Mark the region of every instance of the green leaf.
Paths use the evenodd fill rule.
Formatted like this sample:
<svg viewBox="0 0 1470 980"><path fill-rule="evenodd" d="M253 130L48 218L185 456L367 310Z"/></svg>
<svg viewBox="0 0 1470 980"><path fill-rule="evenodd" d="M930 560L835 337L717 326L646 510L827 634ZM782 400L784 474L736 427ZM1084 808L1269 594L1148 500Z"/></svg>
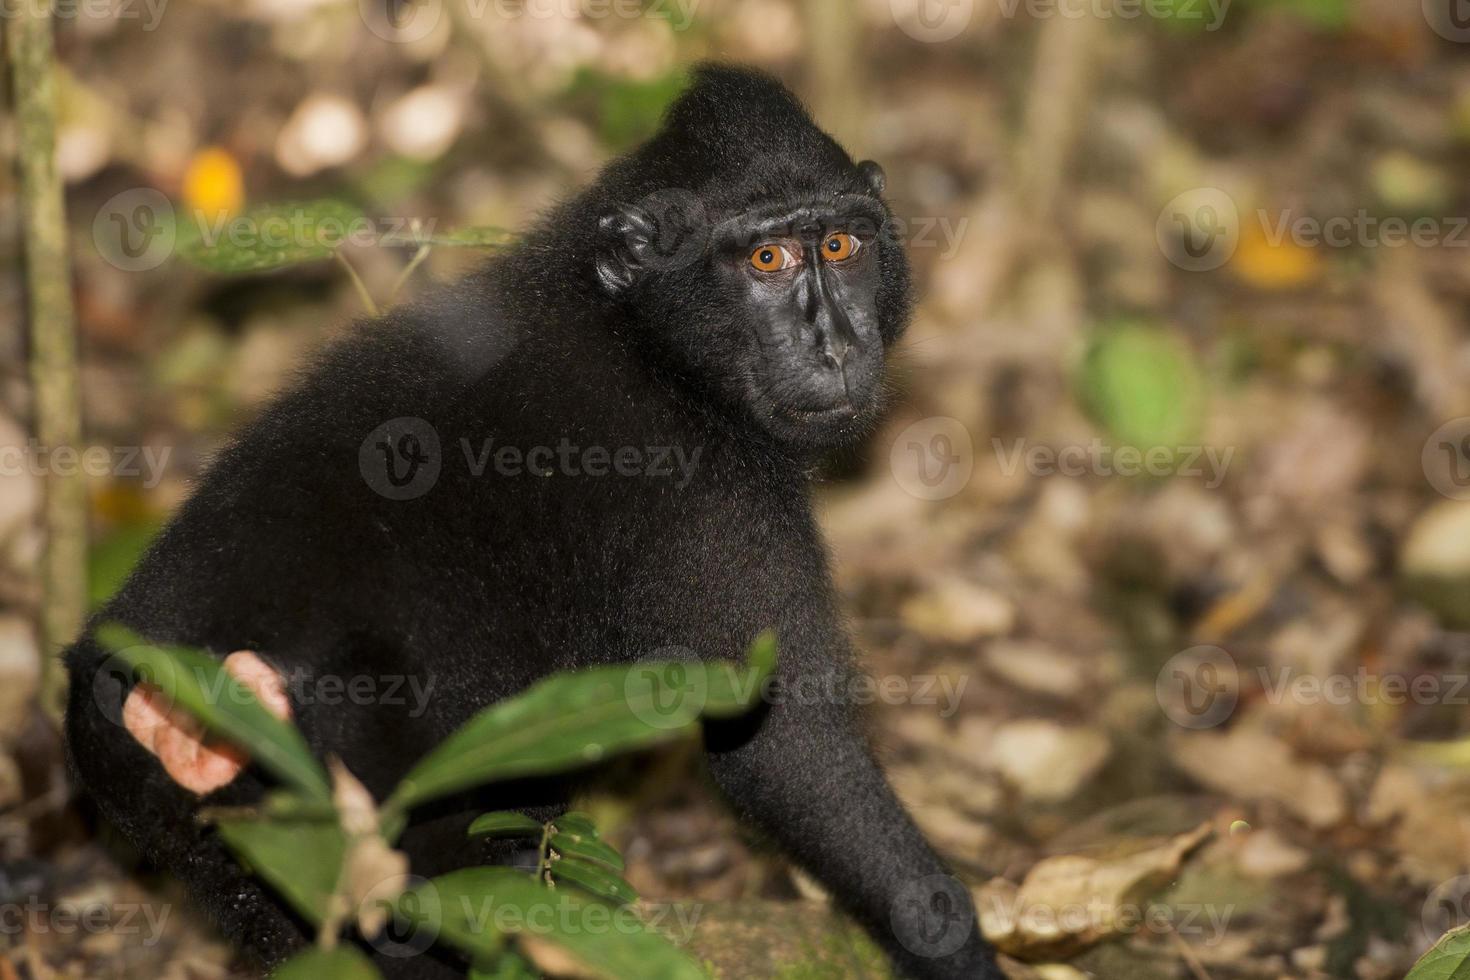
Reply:
<svg viewBox="0 0 1470 980"><path fill-rule="evenodd" d="M467 975L467 980L540 980L540 974L523 958L512 952L503 952L493 966L484 966L472 968Z"/></svg>
<svg viewBox="0 0 1470 980"><path fill-rule="evenodd" d="M523 814L512 811L497 811L484 814L474 820L468 831L469 836L507 837L538 836L545 830L543 824Z"/></svg>
<svg viewBox="0 0 1470 980"><path fill-rule="evenodd" d="M559 883L569 883L585 890L595 896L624 905L635 903L638 898L637 892L618 875L609 871L601 865L571 857L563 857L552 862L549 868L552 877Z"/></svg>
<svg viewBox="0 0 1470 980"><path fill-rule="evenodd" d="M346 851L346 840L337 824L318 821L287 821L241 817L218 817L214 822L222 839L252 872L274 887L304 917L318 926L324 919L330 898L337 884Z"/></svg>
<svg viewBox="0 0 1470 980"><path fill-rule="evenodd" d="M708 666L704 716L720 718L737 716L746 712L756 703L764 692L764 686L774 672L777 658L777 644L774 631L766 630L756 637L747 652L746 666L743 670L726 662L712 664Z"/></svg>
<svg viewBox="0 0 1470 980"><path fill-rule="evenodd" d="M304 821L327 821L335 824L341 819L333 802L304 797L289 791L275 791L265 795L262 806L263 815L279 820Z"/></svg>
<svg viewBox="0 0 1470 980"><path fill-rule="evenodd" d="M215 274L233 275L265 271L329 258L350 239L376 242L376 232L360 209L341 201L327 199L264 205L232 217L215 218L200 214L182 222L176 244L179 254L189 262Z"/></svg>
<svg viewBox="0 0 1470 980"><path fill-rule="evenodd" d="M557 831L567 834L571 834L583 839L595 840L600 839L600 834L589 815L580 811L570 811L556 818L552 822Z"/></svg>
<svg viewBox="0 0 1470 980"><path fill-rule="evenodd" d="M381 980L381 975L363 953L351 946L339 946L331 950L313 948L294 956L271 974L271 980Z"/></svg>
<svg viewBox="0 0 1470 980"><path fill-rule="evenodd" d="M581 837L572 833L560 832L552 835L548 843L556 851L564 857L581 859L605 865L615 871L623 871L624 863L617 850L600 840Z"/></svg>
<svg viewBox="0 0 1470 980"><path fill-rule="evenodd" d="M216 658L191 648L153 645L120 623L107 623L97 629L98 642L111 649L134 669L138 676L160 688L172 700L198 718L209 729L244 747L266 770L315 800L330 801L329 781L297 729L266 711L247 687L233 678Z"/></svg>
<svg viewBox="0 0 1470 980"><path fill-rule="evenodd" d="M588 72L579 82L597 93L601 135L606 143L615 149L623 149L644 140L654 132L667 109L685 88L688 79L678 70L647 80L639 80L613 77L597 72Z"/></svg>
<svg viewBox="0 0 1470 980"><path fill-rule="evenodd" d="M1470 925L1448 931L1411 969L1404 980L1470 980Z"/></svg>
<svg viewBox="0 0 1470 980"><path fill-rule="evenodd" d="M452 247L504 247L513 244L517 239L517 234L513 230L490 226L459 229L443 234L434 234L417 237L418 243Z"/></svg>
<svg viewBox="0 0 1470 980"><path fill-rule="evenodd" d="M677 662L610 666L547 678L518 696L487 708L450 736L409 772L384 807L391 814L442 796L488 782L531 774L553 774L599 762L613 753L656 746L694 733L701 713L720 717L744 711L759 698L761 683L774 666L774 644L758 643L753 650L751 667L744 671L723 663Z"/></svg>
<svg viewBox="0 0 1470 980"><path fill-rule="evenodd" d="M101 538L89 549L88 562L89 599L93 607L99 607L119 589L163 526L161 522L149 520L143 522L123 524Z"/></svg>
<svg viewBox="0 0 1470 980"><path fill-rule="evenodd" d="M1278 9L1320 27L1335 29L1344 29L1350 25L1352 14L1352 0L1253 0L1251 5L1263 9Z"/></svg>
<svg viewBox="0 0 1470 980"><path fill-rule="evenodd" d="M1204 381L1190 350L1171 332L1141 324L1126 323L1101 330L1091 343L1079 378L1082 400L1093 416L1118 442L1144 452L1157 448L1174 449L1199 439L1205 410Z"/></svg>
<svg viewBox="0 0 1470 980"><path fill-rule="evenodd" d="M446 874L399 897L399 906L412 905L416 911L403 916L410 924L437 930L437 935L478 962L493 962L506 934L536 939L555 946L575 960L589 975L616 980L703 980L705 975L691 959L644 923L631 908L614 908L566 889L551 890L524 873L505 868L471 868Z"/></svg>

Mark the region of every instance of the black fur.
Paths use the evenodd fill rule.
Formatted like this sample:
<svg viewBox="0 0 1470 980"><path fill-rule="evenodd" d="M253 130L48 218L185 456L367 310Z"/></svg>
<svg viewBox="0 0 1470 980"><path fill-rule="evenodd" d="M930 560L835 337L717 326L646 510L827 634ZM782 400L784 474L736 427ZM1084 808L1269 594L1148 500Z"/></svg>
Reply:
<svg viewBox="0 0 1470 980"><path fill-rule="evenodd" d="M807 474L819 449L859 437L876 420L883 349L900 334L908 314L908 270L899 244L879 232L851 266L794 278L752 279L744 258L765 232L752 222L789 212L886 215L877 165L856 165L776 81L746 70L705 66L649 144L609 167L595 185L553 213L516 248L428 302L391 313L335 345L224 452L100 619L118 619L155 640L194 644L219 654L250 648L285 673L380 679L408 675L431 694L428 711L414 718L414 702L336 705L292 691L296 720L316 751L339 755L375 794L385 795L410 764L477 711L554 671L645 658L678 646L705 658L738 658L763 628L778 632L782 682L848 676L854 668L809 499ZM770 704L751 718L707 731L711 771L739 814L775 840L866 924L908 976L998 978L967 901L888 789L851 706L831 701ZM74 772L107 817L152 860L182 877L231 939L270 964L302 941L302 928L193 818L200 804L115 723L128 683L111 670L89 631L67 653L73 684L66 729ZM467 820L481 809L517 806L545 817L565 804L565 786L541 781L420 812L403 839L417 873L431 875L496 853L473 854L462 837ZM501 448L561 447L606 448L608 475L578 475L542 453L516 474L495 469ZM453 976L452 967L425 956L379 961L393 977ZM266 783L250 770L203 805L256 800ZM851 405L832 414L791 415L803 400L838 392L845 383ZM611 472L621 447L643 448L638 476ZM406 479L416 455L424 482L395 487L384 466ZM670 451L667 474L649 471L660 446ZM494 439L483 475L471 471L487 439Z"/></svg>

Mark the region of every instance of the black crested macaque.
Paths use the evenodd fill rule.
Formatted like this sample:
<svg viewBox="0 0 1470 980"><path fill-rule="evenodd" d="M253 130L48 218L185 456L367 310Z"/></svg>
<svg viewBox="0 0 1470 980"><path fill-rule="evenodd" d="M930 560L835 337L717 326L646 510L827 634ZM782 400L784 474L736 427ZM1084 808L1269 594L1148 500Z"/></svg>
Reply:
<svg viewBox="0 0 1470 980"><path fill-rule="evenodd" d="M747 69L702 66L650 142L623 158L476 275L363 326L333 346L226 448L97 622L116 619L155 641L254 653L284 678L290 713L319 755L336 754L380 798L418 758L479 710L554 671L672 654L739 660L761 630L776 630L782 687L841 693L855 668L810 500L808 475L820 453L868 434L880 416L885 355L909 318L910 278L874 162L855 163L778 81ZM836 698L774 697L749 717L706 729L711 774L740 816L777 843L871 931L906 977L1000 978L969 899L896 800L870 750L855 707ZM154 753L119 724L132 689L88 631L67 653L72 690L66 729L72 768L103 814L152 861L178 875L230 939L270 965L306 940L301 925L194 817L199 808L257 801L268 781L251 766L202 796L170 778ZM547 820L567 804L565 783L530 780L417 813L401 843L422 876L506 855L465 841L467 821L484 810L515 807ZM463 976L437 952L377 961L390 977Z"/></svg>

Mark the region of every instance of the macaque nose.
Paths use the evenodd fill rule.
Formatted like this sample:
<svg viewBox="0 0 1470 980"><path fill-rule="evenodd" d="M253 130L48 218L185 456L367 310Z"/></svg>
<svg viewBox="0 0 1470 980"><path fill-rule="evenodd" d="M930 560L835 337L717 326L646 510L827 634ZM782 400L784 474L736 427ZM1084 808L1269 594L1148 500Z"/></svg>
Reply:
<svg viewBox="0 0 1470 980"><path fill-rule="evenodd" d="M845 364L850 347L849 341L842 337L831 337L827 341L822 352L822 362L829 369L840 372L845 372Z"/></svg>

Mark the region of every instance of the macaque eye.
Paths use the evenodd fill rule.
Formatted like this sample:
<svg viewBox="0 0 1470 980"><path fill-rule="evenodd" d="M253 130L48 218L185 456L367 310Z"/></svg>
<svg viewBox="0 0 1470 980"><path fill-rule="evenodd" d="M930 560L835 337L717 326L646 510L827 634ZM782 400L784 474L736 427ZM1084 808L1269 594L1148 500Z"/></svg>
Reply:
<svg viewBox="0 0 1470 980"><path fill-rule="evenodd" d="M850 258L858 252L861 246L859 241L850 234L839 232L831 235L822 243L822 254L825 261L832 262L840 262Z"/></svg>
<svg viewBox="0 0 1470 980"><path fill-rule="evenodd" d="M752 267L761 272L774 272L793 267L799 262L798 256L784 246L772 243L768 243L757 247L751 254L749 260Z"/></svg>

